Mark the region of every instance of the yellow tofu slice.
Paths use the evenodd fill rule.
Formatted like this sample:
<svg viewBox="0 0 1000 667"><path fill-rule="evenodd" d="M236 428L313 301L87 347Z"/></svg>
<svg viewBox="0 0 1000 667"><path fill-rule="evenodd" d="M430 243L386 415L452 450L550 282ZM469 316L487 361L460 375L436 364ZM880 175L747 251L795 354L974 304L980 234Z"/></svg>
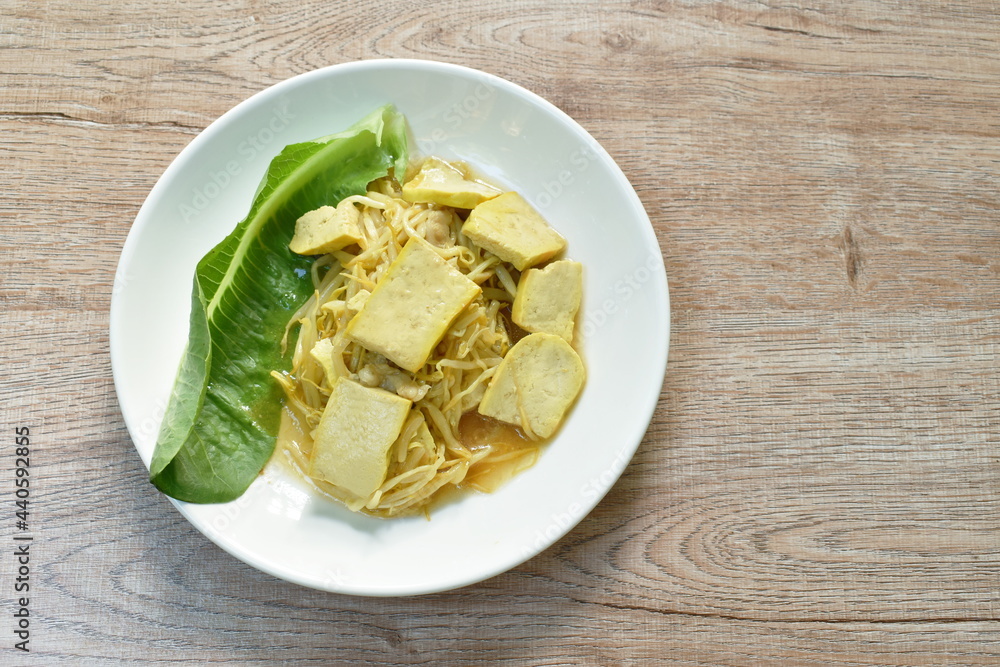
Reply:
<svg viewBox="0 0 1000 667"><path fill-rule="evenodd" d="M481 288L440 256L428 242L418 237L411 238L367 299L359 313L351 319L346 329L347 335L368 349L381 354L407 371L416 372L421 368L454 319L480 292Z"/></svg>
<svg viewBox="0 0 1000 667"><path fill-rule="evenodd" d="M310 461L310 475L327 481L346 490L360 498L367 498L384 483L387 472L389 450L398 437L411 408L412 402L379 388L368 388L346 378L339 378L333 386L329 400L314 434L314 443Z"/></svg>
<svg viewBox="0 0 1000 667"><path fill-rule="evenodd" d="M508 192L477 206L472 210L462 228L462 232L476 243L521 270L550 259L565 248L566 242L545 220L536 210L516 192Z"/></svg>
<svg viewBox="0 0 1000 667"><path fill-rule="evenodd" d="M424 162L417 174L401 187L403 200L416 203L431 203L458 208L471 209L483 202L501 194L501 190L485 183L473 179L461 165L453 164L435 157L429 157Z"/></svg>
<svg viewBox="0 0 1000 667"><path fill-rule="evenodd" d="M580 357L562 337L546 333L534 333L523 338L508 351L481 400L478 410L483 415L522 427L530 437L547 438L554 433L583 386L585 371Z"/></svg>
<svg viewBox="0 0 1000 667"><path fill-rule="evenodd" d="M549 333L560 336L568 342L572 342L576 315L580 307L582 296L582 264L569 260L561 260L552 263L541 269L528 269L522 273L511 312L513 322L527 331Z"/></svg>
<svg viewBox="0 0 1000 667"><path fill-rule="evenodd" d="M324 206L304 214L296 221L295 232L289 246L292 251L304 255L326 254L343 248L351 244L360 242L362 238L360 229L361 213L351 202L343 201L336 207Z"/></svg>

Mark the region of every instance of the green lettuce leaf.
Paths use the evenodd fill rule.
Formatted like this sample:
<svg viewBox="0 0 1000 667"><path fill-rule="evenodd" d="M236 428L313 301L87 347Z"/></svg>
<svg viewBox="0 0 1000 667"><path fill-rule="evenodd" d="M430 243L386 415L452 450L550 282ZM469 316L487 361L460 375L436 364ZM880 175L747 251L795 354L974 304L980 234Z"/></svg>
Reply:
<svg viewBox="0 0 1000 667"><path fill-rule="evenodd" d="M389 105L374 112L346 131L309 142L290 145L273 159L246 218L199 262L194 280L189 339L163 420L150 467L150 480L158 489L176 499L199 503L228 502L240 496L257 476L274 450L281 409L281 391L269 371L290 368L290 354L282 355L279 344L288 318L314 290L308 272L313 259L296 255L288 249L297 217L322 205L334 205L347 196L364 193L369 182L387 174L391 167L402 177L406 170L408 138L405 118Z"/></svg>

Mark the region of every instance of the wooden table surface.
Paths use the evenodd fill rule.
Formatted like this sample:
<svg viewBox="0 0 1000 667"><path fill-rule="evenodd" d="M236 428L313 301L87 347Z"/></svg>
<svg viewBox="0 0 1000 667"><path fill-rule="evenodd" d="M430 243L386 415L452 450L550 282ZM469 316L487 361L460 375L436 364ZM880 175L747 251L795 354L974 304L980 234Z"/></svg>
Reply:
<svg viewBox="0 0 1000 667"><path fill-rule="evenodd" d="M958 665L1000 663L1000 176L1000 7L992 0L725 2L675 0L466 2L293 2L81 3L5 0L0 11L0 222L3 456L0 567L0 663L16 665L177 663L408 664ZM443 594L399 599L372 599L321 593L274 579L225 554L189 525L152 486L126 432L113 388L108 349L108 310L119 252L140 203L171 160L206 125L242 99L287 77L326 65L375 57L415 57L459 63L500 75L548 98L587 128L622 166L652 218L667 267L672 299L670 361L660 403L638 453L610 494L576 529L538 557L486 582ZM30 654L15 649L15 428L31 432Z"/></svg>

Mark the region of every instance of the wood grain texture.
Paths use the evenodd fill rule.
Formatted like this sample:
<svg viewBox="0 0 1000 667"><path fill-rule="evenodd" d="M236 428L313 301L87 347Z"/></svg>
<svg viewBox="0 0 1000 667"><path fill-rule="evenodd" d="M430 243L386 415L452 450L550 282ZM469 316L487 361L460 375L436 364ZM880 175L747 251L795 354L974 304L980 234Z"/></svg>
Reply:
<svg viewBox="0 0 1000 667"><path fill-rule="evenodd" d="M1000 175L1000 10L994 1L706 2L659 0L603 3L569 2L190 2L182 9L141 0L123 6L7 1L0 15L0 287L3 370L0 382L4 430L30 424L34 443L33 653L13 652L10 621L0 627L0 664L376 664L983 665L1000 663ZM150 486L120 417L108 357L108 311L120 246L145 195L176 153L214 118L266 85L326 64L371 57L419 57L466 64L500 75L543 95L579 120L623 166L654 222L670 277L673 324L668 374L658 409L636 458L598 508L557 545L515 570L459 591L417 598L367 599L324 594L275 580L231 558L202 537ZM2 557L0 591L4 616L12 612L12 566ZM2 520L2 539L9 545L14 520Z"/></svg>

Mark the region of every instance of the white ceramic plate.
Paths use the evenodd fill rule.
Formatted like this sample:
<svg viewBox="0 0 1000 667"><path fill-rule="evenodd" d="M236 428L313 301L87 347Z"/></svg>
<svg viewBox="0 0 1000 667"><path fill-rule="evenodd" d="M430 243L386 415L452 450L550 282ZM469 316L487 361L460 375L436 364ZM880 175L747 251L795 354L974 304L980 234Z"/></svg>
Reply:
<svg viewBox="0 0 1000 667"><path fill-rule="evenodd" d="M642 438L657 402L668 356L669 310L666 276L657 240L637 195L612 159L584 129L553 105L508 81L471 69L428 61L376 60L338 65L297 76L256 94L215 121L180 153L156 184L138 214L122 251L111 307L111 356L118 399L135 446L147 467L187 336L190 287L196 262L243 218L271 158L287 145L340 131L387 101L395 104L408 118L421 153L466 160L487 177L522 193L568 240L568 256L585 264L584 306L580 316L588 381L570 418L533 467L492 495L470 493L434 512L431 521L421 518L383 520L357 515L315 494L301 481L270 466L238 501L217 505L174 504L189 521L223 549L262 571L316 589L364 595L406 595L446 590L486 579L521 563L557 541L598 503L628 464Z"/></svg>

